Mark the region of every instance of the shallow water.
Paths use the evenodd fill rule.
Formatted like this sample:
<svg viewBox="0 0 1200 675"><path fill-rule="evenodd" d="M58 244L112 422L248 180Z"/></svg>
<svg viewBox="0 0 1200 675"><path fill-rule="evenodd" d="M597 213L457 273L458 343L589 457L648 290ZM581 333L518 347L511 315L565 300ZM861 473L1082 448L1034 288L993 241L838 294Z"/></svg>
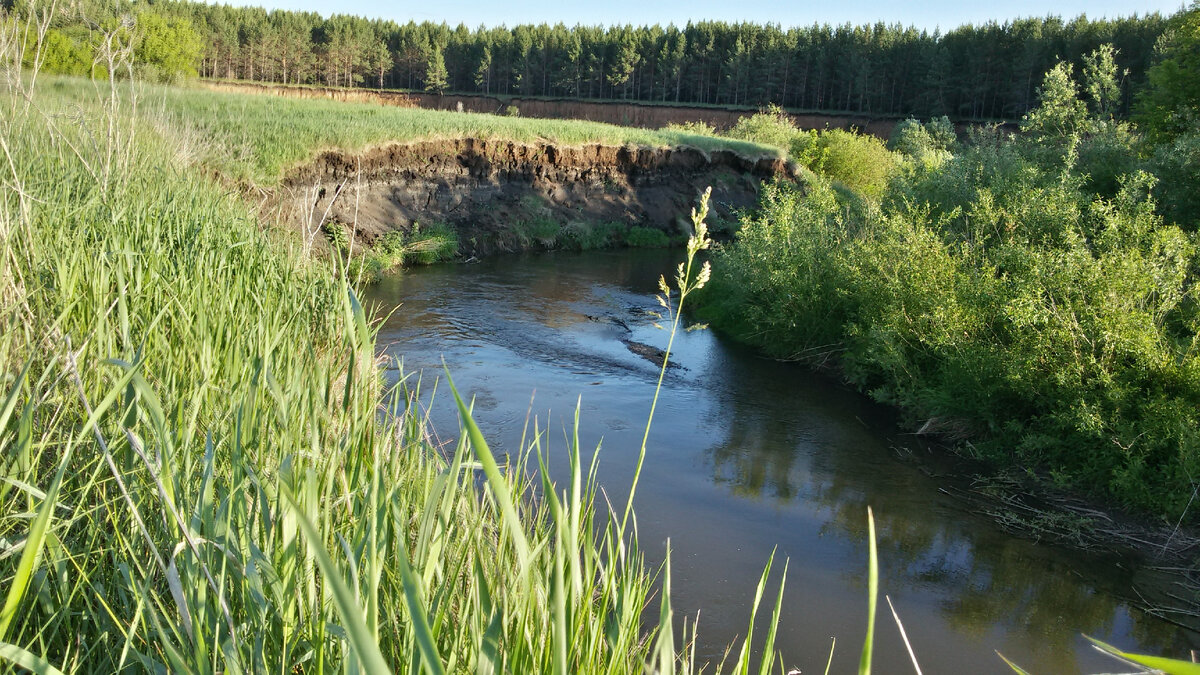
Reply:
<svg viewBox="0 0 1200 675"><path fill-rule="evenodd" d="M1121 561L1016 539L938 489L946 480L928 475L938 462L897 430L888 411L799 365L768 361L705 329L679 335L660 398L635 505L641 542L652 562L660 562L669 538L672 554L672 598L676 616L700 614L699 660L719 660L726 644L745 633L755 586L773 549L777 563L762 611L769 616L784 559L790 563L778 641L787 665L809 673L823 673L833 637L837 638L832 672L854 671L866 622L866 507L876 514L881 568L880 593L891 596L925 673L1008 673L996 650L1035 673L1115 672L1123 667L1091 650L1082 632L1130 649L1180 656L1200 638L1143 613L1118 599L1135 572ZM409 270L374 287L365 299L390 315L378 336L385 352L403 361L404 372L423 374L426 393L446 362L463 396L474 397L476 416L494 451L516 453L527 422L535 419L552 443L551 462L565 467L565 435L580 404L582 444L587 449L601 443L599 479L614 504L625 503L659 367L628 349L623 339L665 348L668 334L654 327L656 281L683 255L676 251L620 251L598 253L501 256L478 263ZM904 646L882 596L876 628L875 672L911 672ZM458 435L451 397L442 392L432 400L432 420L442 441Z"/></svg>

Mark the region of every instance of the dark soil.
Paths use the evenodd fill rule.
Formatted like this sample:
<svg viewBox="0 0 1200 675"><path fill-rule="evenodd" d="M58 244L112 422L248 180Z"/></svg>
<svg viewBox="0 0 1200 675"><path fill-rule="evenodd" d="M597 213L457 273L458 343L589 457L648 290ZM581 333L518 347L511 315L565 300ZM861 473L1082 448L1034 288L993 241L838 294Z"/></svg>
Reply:
<svg viewBox="0 0 1200 675"><path fill-rule="evenodd" d="M457 229L462 256L477 256L529 246L511 234L515 228L549 222L561 228L575 223L616 223L657 228L673 236L690 233L690 212L707 186L713 187L711 226L734 221L738 210L754 208L762 180L796 180L791 168L780 159L749 159L727 150L708 153L692 148L654 149L629 146L592 145L573 147L460 138L390 145L359 153L328 152L287 174L278 195L285 217L307 232L317 232L326 222L340 225L367 247L387 232L441 223Z"/></svg>

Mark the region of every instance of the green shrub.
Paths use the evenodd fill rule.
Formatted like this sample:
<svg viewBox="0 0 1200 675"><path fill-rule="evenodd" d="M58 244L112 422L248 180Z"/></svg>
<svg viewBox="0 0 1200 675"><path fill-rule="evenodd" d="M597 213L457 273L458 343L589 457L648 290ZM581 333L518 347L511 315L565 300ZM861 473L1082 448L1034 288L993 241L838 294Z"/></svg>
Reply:
<svg viewBox="0 0 1200 675"><path fill-rule="evenodd" d="M30 41L23 61L24 67L32 67L36 50L41 49L41 69L44 73L82 76L86 76L92 73L93 52L88 43L89 37L85 31L81 33L77 30L69 32L58 29L49 29L40 43Z"/></svg>
<svg viewBox="0 0 1200 675"><path fill-rule="evenodd" d="M348 250L349 246L349 236L344 225L337 221L329 221L322 226L322 230L326 237L331 247L338 252L344 252Z"/></svg>
<svg viewBox="0 0 1200 675"><path fill-rule="evenodd" d="M414 224L413 229L405 240L404 245L404 259L415 264L427 265L452 260L458 255L459 245L457 232L446 224L436 223L423 229L419 224Z"/></svg>
<svg viewBox="0 0 1200 675"><path fill-rule="evenodd" d="M557 247L561 226L548 216L542 215L516 222L511 229L513 234L516 238L519 248L524 249L539 247L545 250L550 250Z"/></svg>
<svg viewBox="0 0 1200 675"><path fill-rule="evenodd" d="M874 200L881 198L894 169L899 165L899 157L887 149L885 144L875 137L838 129L830 129L820 134L816 144L819 155L815 165L809 166L831 179L842 183L859 193Z"/></svg>
<svg viewBox="0 0 1200 675"><path fill-rule="evenodd" d="M1136 171L1139 164L1137 145L1137 138L1126 123L1109 122L1096 122L1092 131L1082 139L1077 150L1078 156L1076 166L1079 172L1086 176L1084 184L1088 191L1107 198L1114 198L1119 190L1122 179Z"/></svg>
<svg viewBox="0 0 1200 675"><path fill-rule="evenodd" d="M559 243L563 246L572 250L582 251L609 248L623 242L626 226L620 223L611 222L605 223L595 223L584 221L574 221L562 228L559 238Z"/></svg>
<svg viewBox="0 0 1200 675"><path fill-rule="evenodd" d="M707 136L714 137L718 135L716 129L712 126L702 121L696 120L679 123L673 122L666 125L661 129L664 131L671 131L685 134Z"/></svg>
<svg viewBox="0 0 1200 675"><path fill-rule="evenodd" d="M939 150L953 153L958 147L958 137L954 126L949 117L943 115L938 117L931 118L924 127L930 138L933 150Z"/></svg>
<svg viewBox="0 0 1200 675"><path fill-rule="evenodd" d="M789 158L807 168L812 169L820 165L824 150L820 143L820 135L815 129L805 131L798 131L793 135L788 148Z"/></svg>
<svg viewBox="0 0 1200 675"><path fill-rule="evenodd" d="M802 131L797 128L789 115L779 106L771 106L765 111L740 118L733 128L726 133L727 137L781 148L787 151L790 159L845 185L864 196L876 200L880 198L892 172L899 164L898 155L889 151L883 143L874 137L836 129L827 130L819 133L814 130Z"/></svg>
<svg viewBox="0 0 1200 675"><path fill-rule="evenodd" d="M973 451L999 466L1021 466L1068 486L1098 493L1125 504L1175 519L1200 520L1200 513L1184 510L1200 473L1200 355L1194 351L1200 319L1192 295L1197 257L1195 239L1158 218L1149 195L1155 179L1137 171L1123 176L1112 199L1097 198L1081 180L1039 163L1021 143L983 132L977 143L938 167L921 168L893 181L877 208L846 209L830 182L814 181L803 191L782 185L765 189L759 214L745 219L735 244L716 255L712 284L702 297L703 317L778 356L836 363L848 379L879 400L902 408L910 425L943 431L952 439L971 438Z"/></svg>
<svg viewBox="0 0 1200 675"><path fill-rule="evenodd" d="M896 125L888 141L888 148L917 160L927 161L932 157L953 152L957 144L957 138L953 125L945 115L924 124L913 118L906 119Z"/></svg>
<svg viewBox="0 0 1200 675"><path fill-rule="evenodd" d="M1172 141L1157 147L1149 161L1149 169L1159 180L1153 191L1162 213L1167 220L1193 231L1200 229L1200 130L1194 133L1181 135Z"/></svg>
<svg viewBox="0 0 1200 675"><path fill-rule="evenodd" d="M932 145L932 140L924 126L916 119L910 117L897 124L889 138L888 145L889 149L913 157L919 157L931 149Z"/></svg>
<svg viewBox="0 0 1200 675"><path fill-rule="evenodd" d="M671 242L669 236L663 231L656 228L641 226L631 226L625 236L625 244L630 247L637 248L664 248L669 246Z"/></svg>
<svg viewBox="0 0 1200 675"><path fill-rule="evenodd" d="M135 62L142 67L142 73L154 73L156 81L168 82L197 75L195 67L203 48L202 38L187 19L176 17L167 18L153 11L143 10L137 14L136 31L138 37L134 46Z"/></svg>
<svg viewBox="0 0 1200 675"><path fill-rule="evenodd" d="M357 283L366 284L378 283L388 272L393 270L394 266L390 265L390 259L369 250L352 258L348 265L347 276Z"/></svg>
<svg viewBox="0 0 1200 675"><path fill-rule="evenodd" d="M790 116L779 106L772 105L764 111L751 115L739 118L735 125L724 135L728 137L773 146L786 150L791 147L793 137L798 131Z"/></svg>
<svg viewBox="0 0 1200 675"><path fill-rule="evenodd" d="M379 253L386 255L394 255L403 256L405 248L405 236L403 232L399 230L393 230L384 234L375 242L374 247Z"/></svg>

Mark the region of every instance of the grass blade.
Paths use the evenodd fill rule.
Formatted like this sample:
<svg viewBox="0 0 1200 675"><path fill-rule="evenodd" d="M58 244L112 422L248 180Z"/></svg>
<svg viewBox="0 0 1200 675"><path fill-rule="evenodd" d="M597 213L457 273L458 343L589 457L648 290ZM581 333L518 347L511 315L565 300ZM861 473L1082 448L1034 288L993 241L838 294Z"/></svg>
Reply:
<svg viewBox="0 0 1200 675"><path fill-rule="evenodd" d="M789 564L791 560L785 560L785 564L782 574L778 594L768 630L768 635L763 650L763 657L759 671L760 675L769 675L775 652L775 644L781 611Z"/></svg>
<svg viewBox="0 0 1200 675"><path fill-rule="evenodd" d="M868 575L868 617L867 628L860 660L859 671L860 675L869 675L871 671L871 666L873 651L873 641L878 589L878 565L875 526L872 510L869 506L867 510L868 516L869 562Z"/></svg>
<svg viewBox="0 0 1200 675"><path fill-rule="evenodd" d="M1101 651L1115 658L1123 659L1156 671L1160 671L1169 675L1200 675L1200 664L1173 659L1125 652L1109 644L1089 636L1083 635Z"/></svg>
<svg viewBox="0 0 1200 675"><path fill-rule="evenodd" d="M476 455L482 465L489 485L495 495L519 558L524 576L528 573L531 557L531 553L522 522L516 511L514 499L506 481L500 472L495 458L475 421L455 386L447 370L447 380L457 405L461 419Z"/></svg>
<svg viewBox="0 0 1200 675"><path fill-rule="evenodd" d="M38 675L64 675L61 671L45 660L17 646L8 643L0 642L0 660L5 660L15 665Z"/></svg>
<svg viewBox="0 0 1200 675"><path fill-rule="evenodd" d="M410 565L404 543L400 540L396 545L399 552L398 561L404 587L404 594L421 656L426 668L435 675L444 675L444 670L430 626L424 601L421 596L419 582Z"/></svg>
<svg viewBox="0 0 1200 675"><path fill-rule="evenodd" d="M281 488L282 493L307 541L309 549L333 591L333 600L344 627L351 648L367 672L384 674L393 672L384 659L377 643L373 638L364 620L362 608L357 605L354 592L348 587L339 570L322 545L320 535L313 524L304 513L289 490Z"/></svg>
<svg viewBox="0 0 1200 675"><path fill-rule="evenodd" d="M1022 668L1011 661L1001 653L997 651L996 654L1018 675L1030 675L1027 671Z"/></svg>
<svg viewBox="0 0 1200 675"><path fill-rule="evenodd" d="M47 492L29 529L24 549L9 587L3 608L0 612L0 640L4 639L11 622L35 572L41 561L43 546L50 528L51 515L57 504L58 493L75 446L73 442L64 453L50 487Z"/></svg>

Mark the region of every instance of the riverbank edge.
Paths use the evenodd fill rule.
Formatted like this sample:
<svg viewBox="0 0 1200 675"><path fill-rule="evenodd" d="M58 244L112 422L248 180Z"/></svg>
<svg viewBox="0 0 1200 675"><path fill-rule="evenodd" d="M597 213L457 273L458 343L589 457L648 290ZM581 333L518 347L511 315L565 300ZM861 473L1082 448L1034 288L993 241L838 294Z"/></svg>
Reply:
<svg viewBox="0 0 1200 675"><path fill-rule="evenodd" d="M497 253L564 249L581 250L627 247L663 247L680 244L692 233L687 215L707 188L715 188L710 221L718 235L731 236L742 213L755 208L763 180L802 181L802 168L776 157L748 157L732 150L707 151L690 146L658 147L593 143L577 146L467 137L382 143L361 151L327 150L288 171L276 187L263 189L268 196L260 210L263 220L300 233L307 249L340 253L367 266L375 277L407 264L478 258ZM432 230L451 240L439 255L420 256Z"/></svg>
<svg viewBox="0 0 1200 675"><path fill-rule="evenodd" d="M1146 613L1190 631L1200 632L1200 529L1161 521L1088 494L1057 487L1049 475L987 463L973 453L970 439L959 439L930 419L917 426L903 424L904 408L876 401L896 414L892 434L909 437L912 447L895 448L895 458L945 482L938 489L1014 536L1079 552L1106 556L1118 561L1131 561L1145 571L1141 582L1118 596ZM723 335L754 351L759 357L784 362L798 361L772 357L764 345L743 331L727 325L707 310L703 293L692 307L692 315ZM870 398L867 392L848 381L839 363L828 354L802 361L816 376L855 394ZM951 466L949 471L940 471L921 452Z"/></svg>

